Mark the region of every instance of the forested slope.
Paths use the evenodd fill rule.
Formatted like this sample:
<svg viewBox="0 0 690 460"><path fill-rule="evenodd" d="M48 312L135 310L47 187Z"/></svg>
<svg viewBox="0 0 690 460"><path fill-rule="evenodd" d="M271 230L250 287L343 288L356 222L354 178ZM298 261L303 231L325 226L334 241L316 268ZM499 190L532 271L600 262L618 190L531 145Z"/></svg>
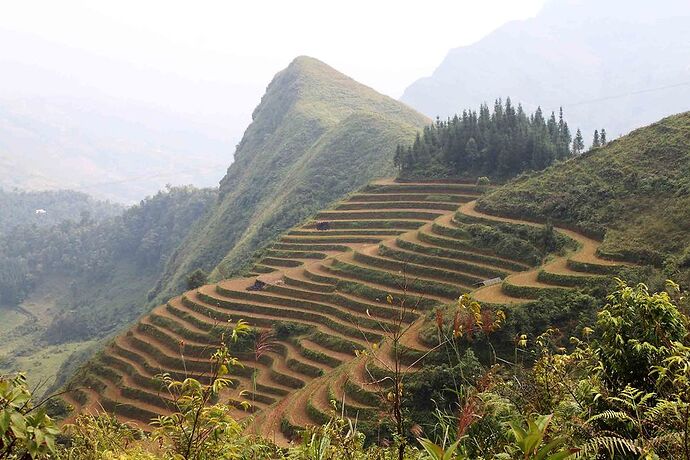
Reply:
<svg viewBox="0 0 690 460"><path fill-rule="evenodd" d="M201 190L190 187L179 187L166 190L144 200L138 205L107 219L89 217L86 212L78 219L66 219L54 225L19 224L0 236L0 371L38 367L41 371L33 375L49 378L50 384L62 363L74 366L80 360L70 355L128 324L146 309L148 292L160 276L170 255L188 233L194 222L204 215L218 193L214 190ZM65 216L72 207L56 202L53 208L65 210Z"/></svg>
<svg viewBox="0 0 690 460"><path fill-rule="evenodd" d="M247 264L250 255L282 232L375 177L392 173L395 145L412 141L416 132L428 123L428 119L400 103L358 83L321 62L307 57L299 57L273 79L253 115L253 119L235 153L235 160L220 185L220 197L210 216L198 224L169 263L164 277L156 290L160 299L179 292L188 273L199 267L212 272L216 279L230 276Z"/></svg>
<svg viewBox="0 0 690 460"><path fill-rule="evenodd" d="M79 220L86 216L97 221L119 214L123 211L123 207L117 204L95 200L87 194L70 190L48 191L32 191L6 190L0 189L0 235L19 225L31 224L43 227L51 226L66 220ZM37 213L37 210L47 211Z"/></svg>
<svg viewBox="0 0 690 460"><path fill-rule="evenodd" d="M427 126L411 145L397 147L394 160L399 169L401 178L463 177L472 179L482 175L503 180L513 177L526 170L542 170L556 161L581 152L581 134L578 130L574 140L561 109L557 118L555 111L547 118L539 107L533 114L527 114L519 103L515 106L509 97L504 101L497 99L491 111L486 103L481 104L479 110L466 110L444 121L439 119Z"/></svg>

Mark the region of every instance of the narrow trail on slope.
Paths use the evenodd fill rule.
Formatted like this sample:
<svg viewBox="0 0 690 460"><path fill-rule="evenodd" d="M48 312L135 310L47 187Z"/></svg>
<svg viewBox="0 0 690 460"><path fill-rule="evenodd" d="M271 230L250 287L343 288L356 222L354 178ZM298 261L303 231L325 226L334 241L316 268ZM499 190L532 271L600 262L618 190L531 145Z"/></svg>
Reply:
<svg viewBox="0 0 690 460"><path fill-rule="evenodd" d="M516 273L507 277L506 281L519 286L527 286L548 289L559 288L551 284L544 283L538 280L539 271L544 271L575 276L588 276L568 268L567 263L568 259L591 264L609 266L621 265L622 263L601 258L596 253L601 243L572 230L556 226L553 229L578 243L578 249L572 254L554 257L551 261L525 272ZM501 284L496 284L478 289L472 292L473 298L480 302L499 304L529 303L530 299L517 298L503 293ZM484 213L476 209L476 200L461 205L458 211L466 216L495 221L537 227L542 225L537 223L519 219L502 217Z"/></svg>

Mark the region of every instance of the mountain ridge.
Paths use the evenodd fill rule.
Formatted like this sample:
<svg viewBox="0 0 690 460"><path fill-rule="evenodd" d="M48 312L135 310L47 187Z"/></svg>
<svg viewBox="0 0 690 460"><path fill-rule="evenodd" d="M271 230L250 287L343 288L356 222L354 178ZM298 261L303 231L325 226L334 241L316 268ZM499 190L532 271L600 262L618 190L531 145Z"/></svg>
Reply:
<svg viewBox="0 0 690 460"><path fill-rule="evenodd" d="M361 84L314 58L300 56L274 77L253 114L253 120L237 147L235 160L220 183L219 199L215 210L208 219L200 223L171 260L165 275L155 290L158 300L178 292L187 273L199 267L212 273L213 280L227 277L239 271L253 252L276 236L343 195L374 179L393 172L392 158L396 144L411 141L415 135L429 120L406 106Z"/></svg>

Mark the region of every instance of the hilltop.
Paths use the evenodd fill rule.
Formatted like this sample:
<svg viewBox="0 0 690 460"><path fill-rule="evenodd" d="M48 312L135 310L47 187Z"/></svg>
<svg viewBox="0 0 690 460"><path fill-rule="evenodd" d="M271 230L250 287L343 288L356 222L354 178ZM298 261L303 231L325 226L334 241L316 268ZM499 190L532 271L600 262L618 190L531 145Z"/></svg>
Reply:
<svg viewBox="0 0 690 460"><path fill-rule="evenodd" d="M690 112L685 112L662 120L568 161L559 163L538 174L525 174L478 201L478 208L491 214L512 216L541 221L548 219L575 227L592 235L604 238L600 253L613 257L653 264L665 268L667 275L678 274L678 270L687 272L690 267Z"/></svg>
<svg viewBox="0 0 690 460"><path fill-rule="evenodd" d="M235 153L235 159L220 184L219 199L209 217L198 223L171 260L157 289L159 299L179 292L187 273L199 268L209 271L217 279L230 276L246 266L252 253L289 228L372 179L392 173L395 145L412 141L418 130L428 123L428 119L402 104L355 81L316 59L299 56L270 83Z"/></svg>
<svg viewBox="0 0 690 460"><path fill-rule="evenodd" d="M534 18L507 23L475 43L452 49L430 76L419 79L406 89L401 100L431 117L440 116L444 118L465 107L475 107L484 102L490 103L497 97L510 97L523 102L526 110L533 111L539 104L547 114L563 106L573 130L578 127L582 128L586 142L591 141L594 129L605 128L611 137L618 136L672 114L688 110L687 102L690 98L690 68L686 65L690 60L690 42L687 38L687 24L690 19L690 4L683 0L665 0L659 4L618 0L550 0ZM656 91L646 91L654 88L667 88Z"/></svg>

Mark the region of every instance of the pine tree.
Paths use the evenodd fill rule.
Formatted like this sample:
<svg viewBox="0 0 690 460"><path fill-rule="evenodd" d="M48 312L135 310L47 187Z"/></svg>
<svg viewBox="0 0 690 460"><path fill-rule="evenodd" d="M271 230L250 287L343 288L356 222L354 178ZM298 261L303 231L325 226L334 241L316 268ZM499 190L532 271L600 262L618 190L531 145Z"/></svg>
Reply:
<svg viewBox="0 0 690 460"><path fill-rule="evenodd" d="M581 154L584 149L584 143L582 135L581 130L578 128L576 132L576 135L573 141L573 154Z"/></svg>
<svg viewBox="0 0 690 460"><path fill-rule="evenodd" d="M606 136L606 131L603 127L601 130L600 138L600 142L602 146L606 145L607 141Z"/></svg>
<svg viewBox="0 0 690 460"><path fill-rule="evenodd" d="M598 130L595 130L593 139L592 148L596 148L601 146L599 133Z"/></svg>
<svg viewBox="0 0 690 460"><path fill-rule="evenodd" d="M558 133L558 140L556 145L557 149L557 158L561 159L567 157L570 153L570 146L572 139L570 131L567 122L565 122L563 115L563 111L562 106L559 110Z"/></svg>
<svg viewBox="0 0 690 460"><path fill-rule="evenodd" d="M480 156L477 144L474 138L470 138L467 143L465 147L466 156L469 163L474 166L479 159Z"/></svg>
<svg viewBox="0 0 690 460"><path fill-rule="evenodd" d="M438 118L419 133L411 145L401 147L395 151L394 164L399 168L402 175L419 175L431 170L434 174L451 176L464 175L494 175L505 178L514 176L527 169L543 169L558 159L570 156L571 133L561 111L557 115L551 112L547 118L540 107L529 116L520 104L514 105L509 98L503 102L498 98L492 109L486 104L482 104L478 111L468 110L445 120Z"/></svg>
<svg viewBox="0 0 690 460"><path fill-rule="evenodd" d="M396 150L394 157L394 166L398 168L399 171L403 169L403 149L401 145L397 145Z"/></svg>

